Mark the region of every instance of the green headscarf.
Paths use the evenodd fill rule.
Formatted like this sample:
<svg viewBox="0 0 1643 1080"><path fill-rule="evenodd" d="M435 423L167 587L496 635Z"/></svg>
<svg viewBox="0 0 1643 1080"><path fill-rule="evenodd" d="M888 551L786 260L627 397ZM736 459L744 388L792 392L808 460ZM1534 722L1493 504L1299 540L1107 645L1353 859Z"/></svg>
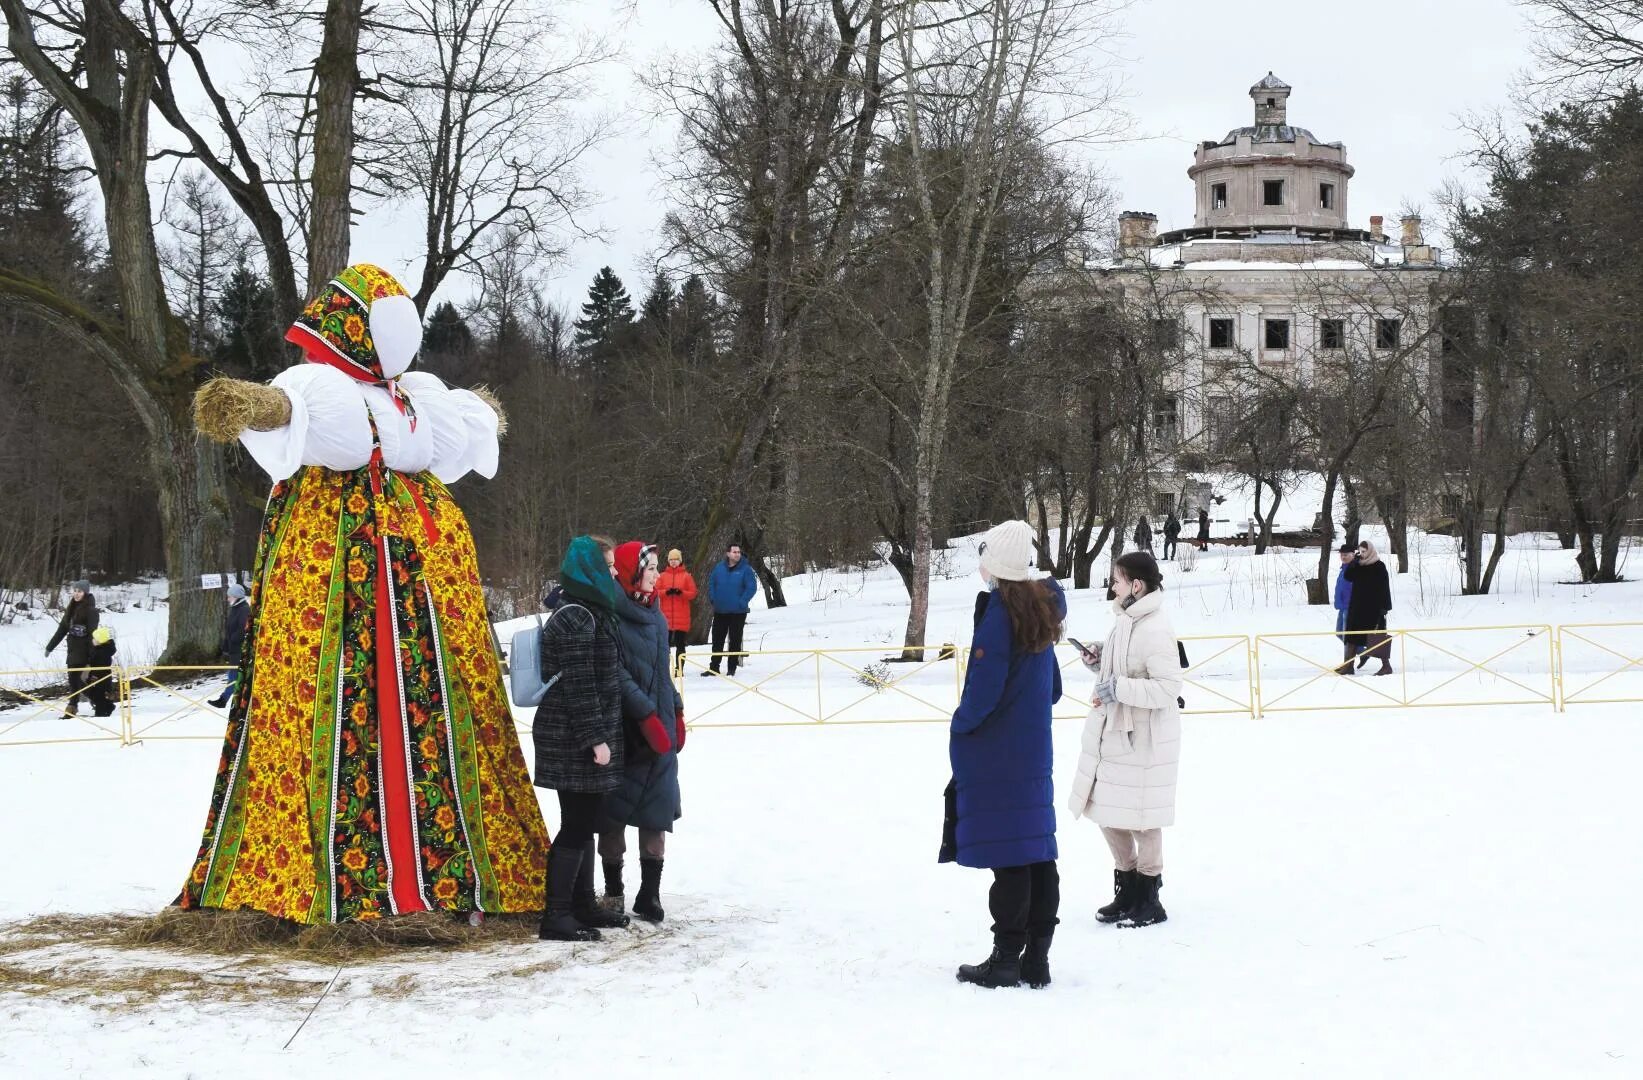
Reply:
<svg viewBox="0 0 1643 1080"><path fill-rule="evenodd" d="M601 548L590 536L583 535L575 538L568 547L560 568L561 586L566 594L582 602L593 605L607 613L615 613L620 595Z"/></svg>

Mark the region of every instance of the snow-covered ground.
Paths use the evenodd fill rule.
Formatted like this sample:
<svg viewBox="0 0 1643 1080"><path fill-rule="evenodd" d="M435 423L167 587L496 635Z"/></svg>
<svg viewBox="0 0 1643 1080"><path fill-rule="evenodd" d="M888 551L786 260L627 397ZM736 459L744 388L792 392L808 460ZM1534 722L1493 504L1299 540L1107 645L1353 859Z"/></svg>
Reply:
<svg viewBox="0 0 1643 1080"><path fill-rule="evenodd" d="M940 725L817 726L801 713L865 720L940 712L956 685L951 662L891 670L919 700L863 686L848 667L804 653L753 657L745 683L769 679L756 696L722 681L686 677L689 714L699 726L684 754L685 817L672 841L664 889L670 921L590 946L524 944L347 966L315 1009L332 969L289 962L277 971L302 992L253 1004L226 992L121 1001L28 992L24 958L0 956L0 1075L271 1076L348 1067L454 1070L481 1077L541 1070L608 1077L980 1075L1317 1076L1643 1076L1643 933L1634 911L1643 886L1635 779L1643 754L1637 704L1477 706L1518 692L1469 664L1511 646L1492 666L1533 687L1549 661L1548 640L1521 629L1472 631L1410 643L1409 700L1429 685L1442 708L1187 717L1177 826L1166 837L1168 924L1129 933L1097 925L1091 912L1110 895L1110 861L1093 825L1062 820L1063 923L1052 956L1056 985L1045 991L973 991L953 981L953 968L987 952L986 874L934 864L948 761ZM0 748L0 821L16 822L15 868L0 893L0 921L54 912L156 911L172 899L199 841L222 718L185 709L173 693L145 690L135 710L143 744ZM1643 586L1570 587L1572 559L1544 537L1515 537L1494 597L1460 598L1452 539L1421 536L1414 572L1395 579L1395 626L1527 626L1643 620ZM1167 566L1166 588L1183 636L1320 632L1263 661L1263 677L1306 687L1312 657L1331 657L1332 612L1303 605L1316 554L1211 549L1189 574ZM753 612L748 647L796 650L864 646L860 664L892 654L905 618L904 596L890 571L821 572L787 581L788 609ZM967 642L976 581L973 539L948 552L932 605L930 642ZM1643 655L1643 626L1591 634L1617 651L1566 642L1565 659L1593 676ZM195 972L203 985L235 977L224 960L153 953L90 959ZM1100 640L1111 620L1099 594L1073 592L1069 631ZM1327 680L1285 704L1340 705L1384 680ZM1207 671L1189 706L1249 682L1232 663ZM1072 718L1056 728L1060 780L1069 779L1080 728ZM1069 675L1070 713L1090 691L1087 675ZM772 721L808 726L761 729L718 727Z"/></svg>

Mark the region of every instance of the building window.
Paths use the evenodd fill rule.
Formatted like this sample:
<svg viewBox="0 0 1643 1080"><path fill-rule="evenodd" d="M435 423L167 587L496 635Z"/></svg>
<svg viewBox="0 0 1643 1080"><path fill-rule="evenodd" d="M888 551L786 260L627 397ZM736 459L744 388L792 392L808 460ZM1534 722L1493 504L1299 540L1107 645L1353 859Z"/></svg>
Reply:
<svg viewBox="0 0 1643 1080"><path fill-rule="evenodd" d="M1263 206L1284 206L1284 180L1263 180Z"/></svg>
<svg viewBox="0 0 1643 1080"><path fill-rule="evenodd" d="M1341 319L1323 319L1320 323L1320 348L1327 350L1339 350L1345 348L1345 321Z"/></svg>
<svg viewBox="0 0 1643 1080"><path fill-rule="evenodd" d="M1207 449L1212 453L1220 451L1229 440L1233 424L1231 397L1221 396L1212 396L1207 400L1204 421L1204 435Z"/></svg>
<svg viewBox="0 0 1643 1080"><path fill-rule="evenodd" d="M1324 209L1333 209L1335 205L1335 186L1331 183L1321 183L1319 187L1319 196L1320 206Z"/></svg>
<svg viewBox="0 0 1643 1080"><path fill-rule="evenodd" d="M1376 348L1382 350L1393 350L1399 348L1401 333L1401 320L1396 318L1382 318L1377 320L1376 331Z"/></svg>
<svg viewBox="0 0 1643 1080"><path fill-rule="evenodd" d="M1223 182L1211 184L1211 208L1217 210L1227 209L1227 185Z"/></svg>
<svg viewBox="0 0 1643 1080"><path fill-rule="evenodd" d="M1265 319L1264 346L1267 351L1287 351L1290 346L1290 321L1286 319Z"/></svg>
<svg viewBox="0 0 1643 1080"><path fill-rule="evenodd" d="M1177 401L1174 396L1163 396L1154 400L1152 412L1152 428L1158 443L1163 446L1173 446L1178 440L1178 424Z"/></svg>
<svg viewBox="0 0 1643 1080"><path fill-rule="evenodd" d="M1234 330L1234 320L1230 318L1212 318L1209 322L1209 348L1214 349L1231 349L1235 347Z"/></svg>
<svg viewBox="0 0 1643 1080"><path fill-rule="evenodd" d="M1177 349L1180 345L1181 327L1179 320L1174 318L1161 318L1152 320L1151 335L1151 343L1155 351L1166 352Z"/></svg>

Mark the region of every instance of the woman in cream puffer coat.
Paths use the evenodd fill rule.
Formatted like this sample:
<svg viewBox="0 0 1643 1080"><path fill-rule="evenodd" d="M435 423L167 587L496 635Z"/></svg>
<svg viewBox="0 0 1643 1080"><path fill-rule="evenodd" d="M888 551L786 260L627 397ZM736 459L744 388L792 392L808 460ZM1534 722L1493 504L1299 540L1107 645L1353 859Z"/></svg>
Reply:
<svg viewBox="0 0 1643 1080"><path fill-rule="evenodd" d="M1086 723L1069 808L1075 815L1089 818L1099 825L1115 859L1115 898L1098 912L1099 920L1133 928L1163 921L1168 917L1157 897L1162 883L1162 827L1173 824L1181 729L1178 700L1183 682L1176 635L1163 606L1163 584L1156 561L1145 552L1132 552L1117 559L1113 577L1115 624L1104 646L1085 654L1084 663L1098 674L1096 696Z"/></svg>

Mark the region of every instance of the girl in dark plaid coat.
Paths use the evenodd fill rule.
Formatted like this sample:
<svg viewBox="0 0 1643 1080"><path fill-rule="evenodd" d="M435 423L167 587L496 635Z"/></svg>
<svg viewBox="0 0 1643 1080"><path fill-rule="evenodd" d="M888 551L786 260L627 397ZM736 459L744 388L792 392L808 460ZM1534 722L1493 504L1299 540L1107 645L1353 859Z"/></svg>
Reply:
<svg viewBox="0 0 1643 1080"><path fill-rule="evenodd" d="M598 941L600 927L627 926L627 916L607 911L598 904L593 888L594 832L606 793L617 787L623 776L623 743L619 645L616 638L615 609L620 598L611 570L612 552L588 536L579 536L570 544L561 567L562 601L541 632L541 672L554 682L536 712L532 729L536 755L535 784L557 791L561 814L559 833L553 840L548 859L545 907L539 934L543 940Z"/></svg>

